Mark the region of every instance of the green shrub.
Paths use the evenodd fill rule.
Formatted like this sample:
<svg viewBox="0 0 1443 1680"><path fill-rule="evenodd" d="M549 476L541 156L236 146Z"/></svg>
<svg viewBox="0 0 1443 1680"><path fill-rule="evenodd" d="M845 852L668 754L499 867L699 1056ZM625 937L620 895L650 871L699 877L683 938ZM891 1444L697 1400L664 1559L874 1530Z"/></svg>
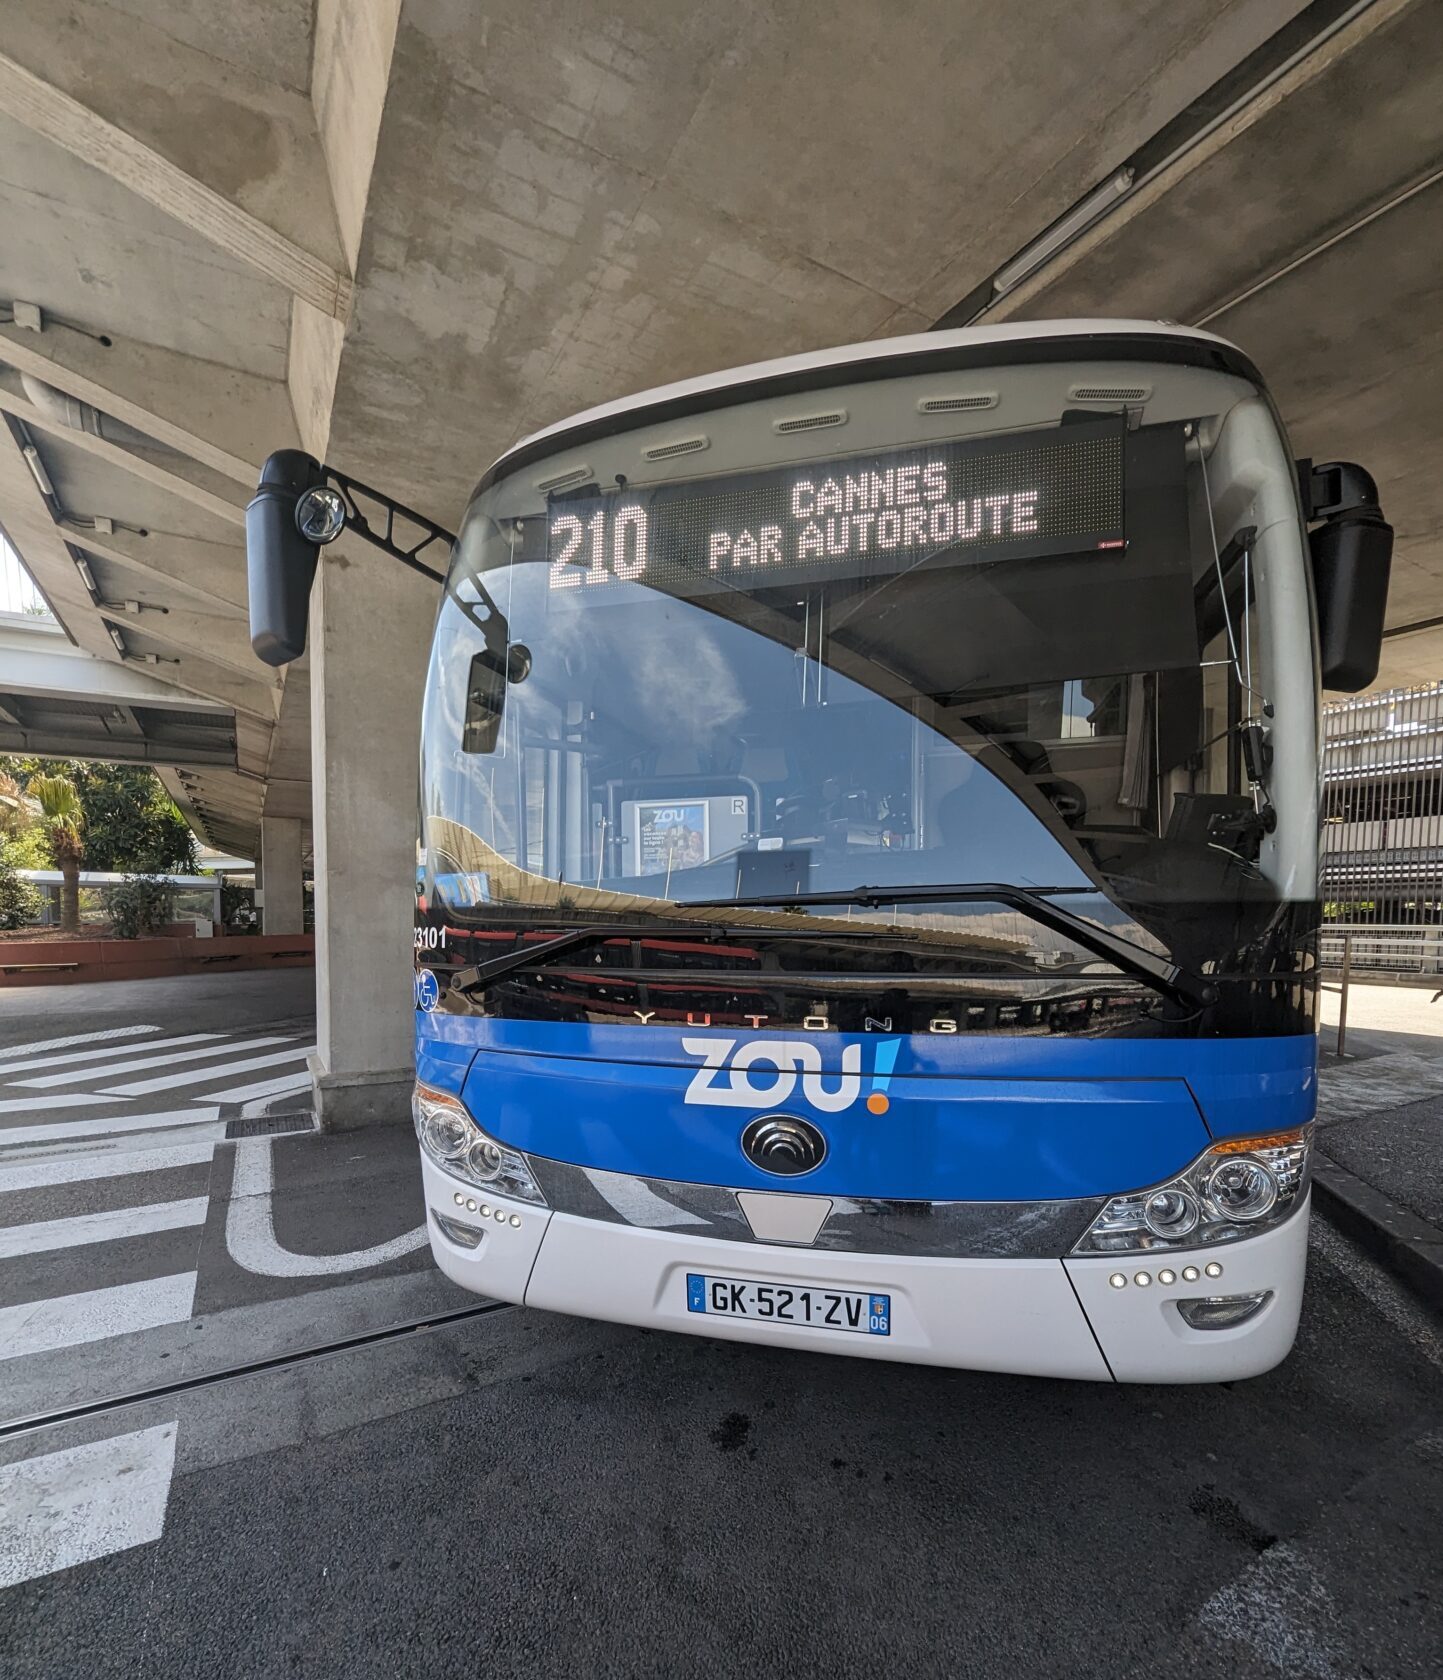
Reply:
<svg viewBox="0 0 1443 1680"><path fill-rule="evenodd" d="M22 927L40 916L42 905L41 896L30 884L19 876L9 845L0 840L0 930L11 931Z"/></svg>
<svg viewBox="0 0 1443 1680"><path fill-rule="evenodd" d="M161 932L174 918L174 888L168 883L152 876L137 874L104 890L103 897L113 932L118 938L131 939Z"/></svg>

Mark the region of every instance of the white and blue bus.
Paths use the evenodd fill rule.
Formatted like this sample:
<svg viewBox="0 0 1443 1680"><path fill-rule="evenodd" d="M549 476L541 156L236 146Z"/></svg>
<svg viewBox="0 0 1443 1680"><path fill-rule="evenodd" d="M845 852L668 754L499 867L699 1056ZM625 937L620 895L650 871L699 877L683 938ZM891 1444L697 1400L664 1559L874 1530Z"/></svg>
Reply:
<svg viewBox="0 0 1443 1680"><path fill-rule="evenodd" d="M1319 687L1365 687L1376 673L1391 537L1365 472L1295 462L1259 374L1241 351L1209 334L1153 323L1078 321L935 333L783 359L647 392L582 414L519 443L481 479L454 544L434 635L422 730L414 1106L433 1254L446 1275L490 1297L630 1324L868 1357L1102 1381L1215 1381L1267 1371L1293 1344L1304 1281L1315 1073ZM278 518L331 470L310 462L281 485Z"/></svg>

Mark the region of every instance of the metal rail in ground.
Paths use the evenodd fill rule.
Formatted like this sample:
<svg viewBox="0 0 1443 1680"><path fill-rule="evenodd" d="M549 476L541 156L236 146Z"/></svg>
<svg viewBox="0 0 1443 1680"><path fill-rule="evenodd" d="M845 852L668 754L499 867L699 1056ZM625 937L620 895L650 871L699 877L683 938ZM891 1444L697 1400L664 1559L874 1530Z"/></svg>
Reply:
<svg viewBox="0 0 1443 1680"><path fill-rule="evenodd" d="M164 1383L0 1423L0 1441L85 1418L191 1392L266 1372L286 1369L325 1357L394 1341L406 1335L445 1328L513 1308L509 1302L489 1301L468 1307L401 1322L386 1327Z"/></svg>

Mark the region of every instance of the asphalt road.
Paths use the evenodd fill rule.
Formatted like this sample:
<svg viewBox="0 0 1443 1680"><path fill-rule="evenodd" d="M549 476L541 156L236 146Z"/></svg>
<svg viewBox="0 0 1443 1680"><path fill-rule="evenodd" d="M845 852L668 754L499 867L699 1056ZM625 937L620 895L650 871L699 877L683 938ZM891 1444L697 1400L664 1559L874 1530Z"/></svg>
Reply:
<svg viewBox="0 0 1443 1680"><path fill-rule="evenodd" d="M234 1383L2 1444L8 1460L173 1426L174 1472L160 1539L24 1583L0 1599L9 1670L30 1680L146 1676L675 1675L1221 1676L1412 1677L1434 1680L1443 1668L1443 1358L1436 1328L1326 1228L1321 1231L1299 1348L1276 1374L1225 1388L1112 1388L886 1366L600 1326L517 1310Z"/></svg>

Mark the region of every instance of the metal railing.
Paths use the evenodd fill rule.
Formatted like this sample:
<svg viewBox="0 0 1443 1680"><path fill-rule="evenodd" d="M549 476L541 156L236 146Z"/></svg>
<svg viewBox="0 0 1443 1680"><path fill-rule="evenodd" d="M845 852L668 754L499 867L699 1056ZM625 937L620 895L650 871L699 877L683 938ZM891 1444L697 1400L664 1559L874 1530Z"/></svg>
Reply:
<svg viewBox="0 0 1443 1680"><path fill-rule="evenodd" d="M1403 923L1443 925L1443 682L1337 701L1324 707L1322 755L1323 809L1321 892L1327 915L1338 924L1373 927L1380 933L1397 931Z"/></svg>
<svg viewBox="0 0 1443 1680"><path fill-rule="evenodd" d="M1340 1058L1345 1055L1350 986L1355 982L1427 987L1434 992L1434 1002L1443 996L1443 927L1401 924L1392 926L1325 924L1318 937L1318 963L1324 983L1333 981L1339 993L1339 1014L1335 1051Z"/></svg>
<svg viewBox="0 0 1443 1680"><path fill-rule="evenodd" d="M1443 926L1395 924L1391 925L1330 923L1323 926L1318 937L1318 965L1325 971L1341 971L1346 966L1356 978L1362 974L1383 979L1433 979L1443 988Z"/></svg>

